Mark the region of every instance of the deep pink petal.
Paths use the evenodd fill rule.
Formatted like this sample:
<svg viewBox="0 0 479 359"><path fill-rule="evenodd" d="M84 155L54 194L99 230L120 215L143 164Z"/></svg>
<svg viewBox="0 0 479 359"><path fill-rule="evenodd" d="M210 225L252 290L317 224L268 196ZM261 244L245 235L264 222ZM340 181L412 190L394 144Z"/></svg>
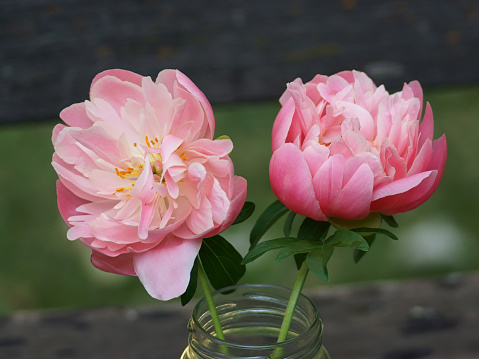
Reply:
<svg viewBox="0 0 479 359"><path fill-rule="evenodd" d="M56 182L57 202L59 211L62 217L66 223L70 225L68 219L71 217L76 215L77 213L76 209L82 205L88 203L88 201L81 198L72 193L59 179Z"/></svg>
<svg viewBox="0 0 479 359"><path fill-rule="evenodd" d="M327 220L320 208L314 192L311 173L302 153L294 144L286 143L277 149L273 154L271 159L269 168L270 180L272 189L276 196L286 207L299 214L318 220Z"/></svg>
<svg viewBox="0 0 479 359"><path fill-rule="evenodd" d="M91 263L97 268L103 271L117 274L126 275L130 275L134 276L136 275L133 264L133 257L131 253L127 253L123 254L113 257L107 256L97 251L93 250L91 257Z"/></svg>
<svg viewBox="0 0 479 359"><path fill-rule="evenodd" d="M187 240L171 236L155 247L146 252L133 254L134 269L140 280L149 294L154 298L165 301L179 296L184 293L189 283L191 270L202 243L202 239Z"/></svg>
<svg viewBox="0 0 479 359"><path fill-rule="evenodd" d="M380 188L373 193L373 201L371 205L371 212L380 212L391 215L399 212L399 208L410 205L423 197L425 193L429 192L434 184L437 174L437 170L434 170L421 173L394 181Z"/></svg>

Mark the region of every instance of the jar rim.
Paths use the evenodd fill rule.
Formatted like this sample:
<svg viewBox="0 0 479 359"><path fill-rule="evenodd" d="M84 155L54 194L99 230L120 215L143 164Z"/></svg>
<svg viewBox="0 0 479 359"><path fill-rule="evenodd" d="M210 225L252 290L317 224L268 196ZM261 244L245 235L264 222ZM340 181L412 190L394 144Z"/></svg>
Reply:
<svg viewBox="0 0 479 359"><path fill-rule="evenodd" d="M223 340L209 333L199 321L198 313L200 306L206 304L206 298L204 297L200 299L193 309L192 319L195 325L201 332L201 334L206 336L210 340L219 344L227 345L231 347L244 348L267 349L274 349L280 347L287 346L296 341L297 341L306 336L314 329L318 322L321 322L318 310L312 300L302 293L300 293L300 298L307 301L305 302L314 309L314 316L306 329L293 338L288 339L280 343L261 345L247 345L228 342L227 340ZM253 288L262 289L266 288L285 291L289 294L293 291L291 288L276 285L264 284L241 284L227 287L217 290L212 293L212 296L236 289L245 288ZM319 331L322 335L322 324Z"/></svg>

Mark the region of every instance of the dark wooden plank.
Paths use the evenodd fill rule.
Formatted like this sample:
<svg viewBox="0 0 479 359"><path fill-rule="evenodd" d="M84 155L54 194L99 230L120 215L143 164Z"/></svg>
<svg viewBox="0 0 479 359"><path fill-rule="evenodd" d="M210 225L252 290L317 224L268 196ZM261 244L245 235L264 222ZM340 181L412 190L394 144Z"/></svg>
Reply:
<svg viewBox="0 0 479 359"><path fill-rule="evenodd" d="M479 358L479 273L463 275L453 275L448 277L404 282L387 282L345 286L319 288L307 293L317 305L325 325L323 339L333 358L348 359L404 359L408 358L461 359ZM182 308L180 304L166 303L155 307L122 309L109 308L80 311L61 311L19 312L0 320L0 358L5 359L31 359L74 358L103 359L107 358L128 359L178 359L186 344L188 333L186 327L191 307Z"/></svg>
<svg viewBox="0 0 479 359"><path fill-rule="evenodd" d="M199 86L213 103L278 98L285 88L285 83L299 76L308 81L316 73L331 74L341 70L354 68L368 71L375 80L397 88L405 81L418 79L425 85L467 83L479 80L479 6L476 0L401 0L393 1L371 0L293 0L260 1L220 0L197 1L183 0L1 0L0 8L0 122L35 120L56 117L63 107L87 98L89 84L94 75L103 69L120 67L154 77L162 68L180 68Z"/></svg>

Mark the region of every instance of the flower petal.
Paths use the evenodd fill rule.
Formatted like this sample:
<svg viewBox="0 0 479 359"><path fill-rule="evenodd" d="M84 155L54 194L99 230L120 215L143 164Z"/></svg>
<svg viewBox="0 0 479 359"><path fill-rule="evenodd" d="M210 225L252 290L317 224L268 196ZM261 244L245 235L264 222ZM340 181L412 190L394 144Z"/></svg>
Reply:
<svg viewBox="0 0 479 359"><path fill-rule="evenodd" d="M189 283L191 270L202 243L202 239L187 240L170 236L157 246L145 252L133 254L133 259L134 269L140 280L149 294L154 298L161 300L168 300L179 296L184 293Z"/></svg>
<svg viewBox="0 0 479 359"><path fill-rule="evenodd" d="M301 151L294 144L286 143L277 149L273 154L271 159L269 168L270 180L272 189L276 196L286 207L299 214L318 220L327 220L320 208L314 192L311 173L308 165Z"/></svg>

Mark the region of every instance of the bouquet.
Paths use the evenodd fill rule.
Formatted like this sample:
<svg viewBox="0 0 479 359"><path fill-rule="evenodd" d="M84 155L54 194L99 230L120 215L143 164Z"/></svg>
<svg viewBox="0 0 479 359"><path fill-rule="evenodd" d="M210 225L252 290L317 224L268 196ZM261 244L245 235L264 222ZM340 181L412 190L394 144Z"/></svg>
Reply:
<svg viewBox="0 0 479 359"><path fill-rule="evenodd" d="M377 87L365 73L348 70L331 76L318 75L305 85L300 79L290 82L280 100L282 106L272 129L272 155L269 170L272 190L278 199L260 215L250 234L250 250L244 258L220 233L230 226L246 220L254 211L254 203L246 202L246 180L234 174L234 167L229 155L234 147L228 136L214 137L215 121L212 109L206 97L187 76L177 70L161 70L156 80L123 70L110 70L98 74L92 81L89 100L65 108L59 116L67 125L59 124L53 130L53 166L58 175L57 192L59 211L69 227L67 239L81 241L92 250L91 263L100 270L120 274L137 276L149 294L156 299L165 300L180 297L184 305L192 299L199 281L203 289L216 336L222 343L218 352L225 357L232 357L210 287L218 290L236 284L245 272L245 265L271 250L279 250L276 262L293 256L299 270L277 339L278 344L287 341L292 320L308 271L326 281L329 277L327 265L336 247L353 247L355 261L359 261L380 234L397 239L392 232L380 227L383 221L393 227L397 226L393 215L411 210L425 202L438 187L445 167L447 152L445 135L433 141L433 114L428 103L422 116L423 96L419 82L406 83L400 92L390 95L383 86ZM267 230L285 213L284 237L260 241ZM297 235L292 235L293 223L298 216L303 216ZM270 354L275 358L284 357L284 347L278 347Z"/></svg>

